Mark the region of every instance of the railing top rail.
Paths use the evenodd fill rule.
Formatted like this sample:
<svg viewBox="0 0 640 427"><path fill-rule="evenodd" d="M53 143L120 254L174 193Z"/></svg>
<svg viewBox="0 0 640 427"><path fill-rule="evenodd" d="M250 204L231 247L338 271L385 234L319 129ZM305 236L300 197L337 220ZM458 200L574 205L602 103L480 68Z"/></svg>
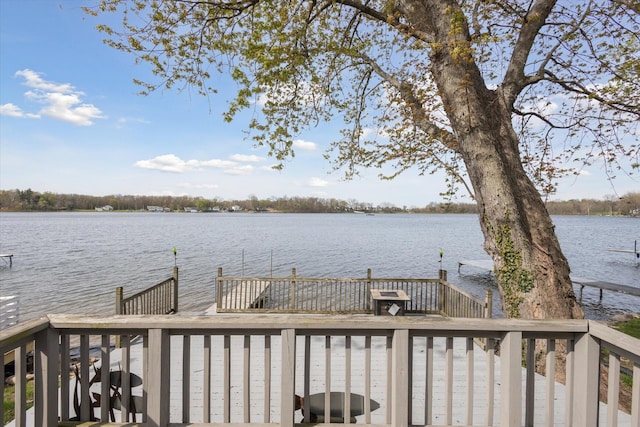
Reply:
<svg viewBox="0 0 640 427"><path fill-rule="evenodd" d="M425 283L438 282L441 280L437 278L398 278L392 277L388 278L384 277L338 278L328 278L324 277L320 278L313 278L298 276L268 277L227 276L218 276L217 279L223 281L288 281L295 280L296 282L301 281L311 281L320 282L324 281L339 282L398 282Z"/></svg>
<svg viewBox="0 0 640 427"><path fill-rule="evenodd" d="M154 316L138 315L116 316L94 316L78 314L49 314L51 326L58 329L89 330L96 331L102 329L179 329L184 331L195 330L242 330L249 333L252 331L293 329L311 331L318 330L327 330L347 332L400 329L451 332L481 332L486 331L500 333L518 331L525 333L547 332L558 333L584 333L589 331L587 320L536 320L443 318L412 316L393 317L383 316L290 314L239 315L191 316L176 316L164 315Z"/></svg>
<svg viewBox="0 0 640 427"><path fill-rule="evenodd" d="M484 301L473 295L454 285L449 282L444 282L445 285L450 288L470 299L475 301L479 303L484 303Z"/></svg>
<svg viewBox="0 0 640 427"><path fill-rule="evenodd" d="M627 354L624 355L638 363L640 363L640 340L609 327L602 323L595 321L589 321L589 331L592 336L603 342L605 347L614 347Z"/></svg>
<svg viewBox="0 0 640 427"><path fill-rule="evenodd" d="M50 320L46 317L40 317L42 318L28 320L19 323L4 330L0 331L0 348L9 348L18 344L22 341L30 339L35 334L49 327Z"/></svg>
<svg viewBox="0 0 640 427"><path fill-rule="evenodd" d="M125 302L133 300L152 291L157 288L165 285L174 281L174 277L170 277L150 287L143 290L123 299L123 302Z"/></svg>

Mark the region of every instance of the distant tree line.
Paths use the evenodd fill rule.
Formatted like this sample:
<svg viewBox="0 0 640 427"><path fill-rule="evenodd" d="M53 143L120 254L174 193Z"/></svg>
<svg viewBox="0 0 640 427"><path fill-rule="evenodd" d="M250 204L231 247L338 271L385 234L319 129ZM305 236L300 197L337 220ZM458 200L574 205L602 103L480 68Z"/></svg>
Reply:
<svg viewBox="0 0 640 427"><path fill-rule="evenodd" d="M432 202L422 207L398 207L389 203L376 205L351 199L343 200L332 198L327 199L314 197L274 197L267 199L260 199L253 195L244 200L206 199L202 197L178 196L154 196L120 195L96 196L73 194L59 194L48 192L40 193L29 188L25 190L0 190L0 211L76 211L101 209L108 205L116 211L138 211L145 210L150 206L162 207L167 211L183 211L187 208L194 208L202 212L231 211L241 211L303 213L363 212L382 213L408 212L419 213L477 213L476 203ZM640 193L629 193L621 197L607 196L604 200L586 199L547 202L547 209L551 215L620 215L640 217Z"/></svg>

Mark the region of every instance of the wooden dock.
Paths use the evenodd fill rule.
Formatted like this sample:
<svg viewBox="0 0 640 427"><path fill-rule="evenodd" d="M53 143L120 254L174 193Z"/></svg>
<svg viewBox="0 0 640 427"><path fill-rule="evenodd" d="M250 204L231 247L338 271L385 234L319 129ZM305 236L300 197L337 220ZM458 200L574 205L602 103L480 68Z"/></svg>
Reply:
<svg viewBox="0 0 640 427"><path fill-rule="evenodd" d="M605 281L577 277L571 276L572 284L580 286L580 299L582 296L582 292L585 286L596 288L600 289L600 299L603 295L603 290L618 292L640 297L640 288L626 285L613 283ZM460 270L461 266L465 265L476 268L489 271L493 271L493 260L462 260L458 262L458 273Z"/></svg>
<svg viewBox="0 0 640 427"><path fill-rule="evenodd" d="M248 280L246 281L242 281L227 293L223 295L220 305L222 307L233 307L234 310L243 311L248 309L256 304L260 304L260 301L263 297L265 291L269 285L270 282L266 281L254 281ZM205 312L209 314L215 313L218 304L215 304Z"/></svg>

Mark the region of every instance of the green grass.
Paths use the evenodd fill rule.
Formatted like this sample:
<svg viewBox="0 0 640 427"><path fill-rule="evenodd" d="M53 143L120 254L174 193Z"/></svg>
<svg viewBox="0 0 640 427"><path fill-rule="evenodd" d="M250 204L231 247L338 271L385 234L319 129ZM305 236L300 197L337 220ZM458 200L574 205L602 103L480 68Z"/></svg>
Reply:
<svg viewBox="0 0 640 427"><path fill-rule="evenodd" d="M634 318L634 319L627 321L617 323L612 326L621 332L640 339L640 318Z"/></svg>
<svg viewBox="0 0 640 427"><path fill-rule="evenodd" d="M10 421L14 420L15 416L15 386L11 385L5 385L4 392L4 400L3 404L4 408L4 416L3 425L8 423ZM28 381L26 385L27 404L27 408L30 408L33 404L34 386L33 381Z"/></svg>
<svg viewBox="0 0 640 427"><path fill-rule="evenodd" d="M636 338L640 339L640 318L635 318L628 321L619 322L612 325L613 328L628 335L632 336ZM631 388L633 383L633 378L630 376L623 373L620 379L621 383L627 387Z"/></svg>

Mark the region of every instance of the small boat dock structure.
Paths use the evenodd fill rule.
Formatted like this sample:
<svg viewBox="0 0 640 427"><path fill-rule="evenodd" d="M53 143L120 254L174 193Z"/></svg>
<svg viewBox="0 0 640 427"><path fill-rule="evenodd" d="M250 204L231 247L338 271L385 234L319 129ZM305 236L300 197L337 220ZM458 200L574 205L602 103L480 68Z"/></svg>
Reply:
<svg viewBox="0 0 640 427"><path fill-rule="evenodd" d="M598 280L570 276L573 284L580 286L580 298L582 298L582 293L585 286L597 288L600 290L600 299L603 295L603 290L607 290L631 295L640 297L640 288ZM492 260L462 260L458 262L458 272L460 272L461 267L465 265L476 268L489 271L493 271L494 266Z"/></svg>
<svg viewBox="0 0 640 427"><path fill-rule="evenodd" d="M638 247L638 242L636 239L634 242L634 248L633 250L623 249L610 249L606 250L609 252L628 253L635 254L636 262L636 264L640 263L640 251Z"/></svg>
<svg viewBox="0 0 640 427"><path fill-rule="evenodd" d="M8 258L8 260L9 266L12 267L12 262L13 254L0 254L0 259L1 259L6 263Z"/></svg>

